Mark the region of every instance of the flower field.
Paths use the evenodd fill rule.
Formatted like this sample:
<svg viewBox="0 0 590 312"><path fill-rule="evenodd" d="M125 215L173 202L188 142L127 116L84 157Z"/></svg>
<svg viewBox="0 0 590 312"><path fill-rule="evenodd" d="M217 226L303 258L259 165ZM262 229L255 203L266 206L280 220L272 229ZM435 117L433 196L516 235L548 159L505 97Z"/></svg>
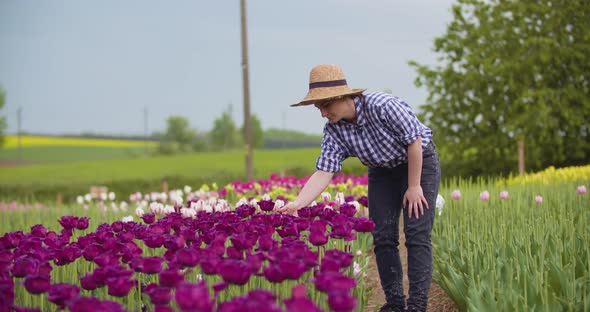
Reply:
<svg viewBox="0 0 590 312"><path fill-rule="evenodd" d="M1 211L0 256L0 311L9 311L12 305L40 311L50 311L62 308L72 311L247 311L363 311L372 290L365 287L364 281L370 257L372 223L367 217L367 178L339 175L313 204L299 211L298 217L274 213L275 209L293 199L306 179L272 176L266 180L235 182L219 187L213 183L195 188L188 186L166 192L80 194L75 204L62 208L15 206L20 208ZM434 278L462 310L479 311L533 310L552 311L587 311L590 307L590 228L590 200L587 188L590 176L576 177L551 183L509 183L505 180L479 181L451 180L443 184L437 206L438 211L433 232L434 256ZM542 181L552 181L550 175Z"/></svg>

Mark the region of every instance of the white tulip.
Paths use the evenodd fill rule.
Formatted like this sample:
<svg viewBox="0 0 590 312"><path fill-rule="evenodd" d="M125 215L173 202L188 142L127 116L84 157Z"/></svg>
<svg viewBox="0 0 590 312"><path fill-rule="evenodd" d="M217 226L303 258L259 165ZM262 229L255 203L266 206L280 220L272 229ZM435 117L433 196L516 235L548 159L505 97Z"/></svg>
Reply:
<svg viewBox="0 0 590 312"><path fill-rule="evenodd" d="M77 203L81 205L84 203L84 199L83 196L77 196Z"/></svg>
<svg viewBox="0 0 590 312"><path fill-rule="evenodd" d="M108 195L108 199L112 201L115 200L115 196L116 197L114 192L109 192Z"/></svg>
<svg viewBox="0 0 590 312"><path fill-rule="evenodd" d="M436 200L436 207L438 211L438 213L439 217L442 213L443 208L445 204L445 201L443 197L442 197L439 193Z"/></svg>
<svg viewBox="0 0 590 312"><path fill-rule="evenodd" d="M133 216L130 215L122 218L122 222L128 223L126 222L132 222L134 221Z"/></svg>
<svg viewBox="0 0 590 312"><path fill-rule="evenodd" d="M328 192L323 192L322 194L321 192L321 197L323 202L327 204L327 203L331 201L331 194Z"/></svg>
<svg viewBox="0 0 590 312"><path fill-rule="evenodd" d="M144 215L145 212L144 211L141 207L137 207L135 211L136 216L140 218Z"/></svg>

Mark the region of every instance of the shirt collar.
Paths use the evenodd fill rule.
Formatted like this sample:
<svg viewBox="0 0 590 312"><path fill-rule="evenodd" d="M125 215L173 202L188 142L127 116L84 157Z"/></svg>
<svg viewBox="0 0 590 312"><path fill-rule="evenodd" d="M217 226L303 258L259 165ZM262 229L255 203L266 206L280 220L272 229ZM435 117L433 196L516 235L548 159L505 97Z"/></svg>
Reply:
<svg viewBox="0 0 590 312"><path fill-rule="evenodd" d="M359 126L359 127L363 125L364 121L364 96L361 94L353 97L356 113L356 118L355 123L351 123L344 120L340 120L339 123L341 123L344 125Z"/></svg>

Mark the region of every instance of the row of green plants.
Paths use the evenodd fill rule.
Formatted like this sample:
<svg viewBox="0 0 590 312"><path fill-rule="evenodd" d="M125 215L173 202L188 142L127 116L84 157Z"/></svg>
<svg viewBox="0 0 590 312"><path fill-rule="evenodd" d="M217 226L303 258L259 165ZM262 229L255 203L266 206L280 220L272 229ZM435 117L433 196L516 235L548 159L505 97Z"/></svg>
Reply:
<svg viewBox="0 0 590 312"><path fill-rule="evenodd" d="M435 222L433 240L435 255L434 279L457 304L461 311L520 311L527 310L550 311L588 311L590 307L590 267L587 262L590 255L590 231L586 225L590 220L590 199L587 192L587 186L590 182L590 174L577 181L557 182L558 172L554 183L540 183L533 181L506 186L506 180L468 182L457 180L455 184L446 184L442 192L452 195L447 200L445 212ZM551 177L546 177L546 181L551 181Z"/></svg>

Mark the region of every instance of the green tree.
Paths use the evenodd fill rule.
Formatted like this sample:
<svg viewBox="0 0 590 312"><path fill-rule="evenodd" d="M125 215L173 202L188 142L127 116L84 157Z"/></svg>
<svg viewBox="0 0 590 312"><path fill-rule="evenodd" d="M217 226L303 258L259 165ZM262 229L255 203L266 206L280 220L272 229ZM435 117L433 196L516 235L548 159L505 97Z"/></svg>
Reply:
<svg viewBox="0 0 590 312"><path fill-rule="evenodd" d="M450 170L465 175L493 174L517 171L517 140L525 141L527 170L535 170L551 165L562 166L588 162L590 148L589 128L590 110L590 6L587 0L550 0L519 1L497 0L459 0L452 10L454 18L443 36L435 39L435 51L440 54L439 64L432 67L411 62L418 74L416 85L426 87L429 93L427 102L422 108L420 117L435 130L436 140L444 150L443 159L458 166Z"/></svg>
<svg viewBox="0 0 590 312"><path fill-rule="evenodd" d="M206 150L207 145L205 136L190 128L189 120L187 118L180 116L170 116L167 120L167 128L165 133L155 135L162 139L158 151L164 154L173 154L178 152L201 151Z"/></svg>
<svg viewBox="0 0 590 312"><path fill-rule="evenodd" d="M4 132L7 126L6 120L6 116L0 116L0 148L4 145L5 141L5 139ZM4 107L5 101L5 92L1 87L0 89L0 110Z"/></svg>
<svg viewBox="0 0 590 312"><path fill-rule="evenodd" d="M239 141L239 137L237 133L237 128L229 112L223 112L223 114L218 118L214 120L214 124L213 128L210 132L209 136L211 145L214 150L223 150L230 149L236 147Z"/></svg>
<svg viewBox="0 0 590 312"><path fill-rule="evenodd" d="M264 132L262 128L261 122L257 116L253 114L251 116L251 127L252 143L252 147L255 148L260 148L264 147ZM242 140L242 142L245 141L245 136L244 127L242 124L242 126L239 131L240 131L240 137Z"/></svg>

